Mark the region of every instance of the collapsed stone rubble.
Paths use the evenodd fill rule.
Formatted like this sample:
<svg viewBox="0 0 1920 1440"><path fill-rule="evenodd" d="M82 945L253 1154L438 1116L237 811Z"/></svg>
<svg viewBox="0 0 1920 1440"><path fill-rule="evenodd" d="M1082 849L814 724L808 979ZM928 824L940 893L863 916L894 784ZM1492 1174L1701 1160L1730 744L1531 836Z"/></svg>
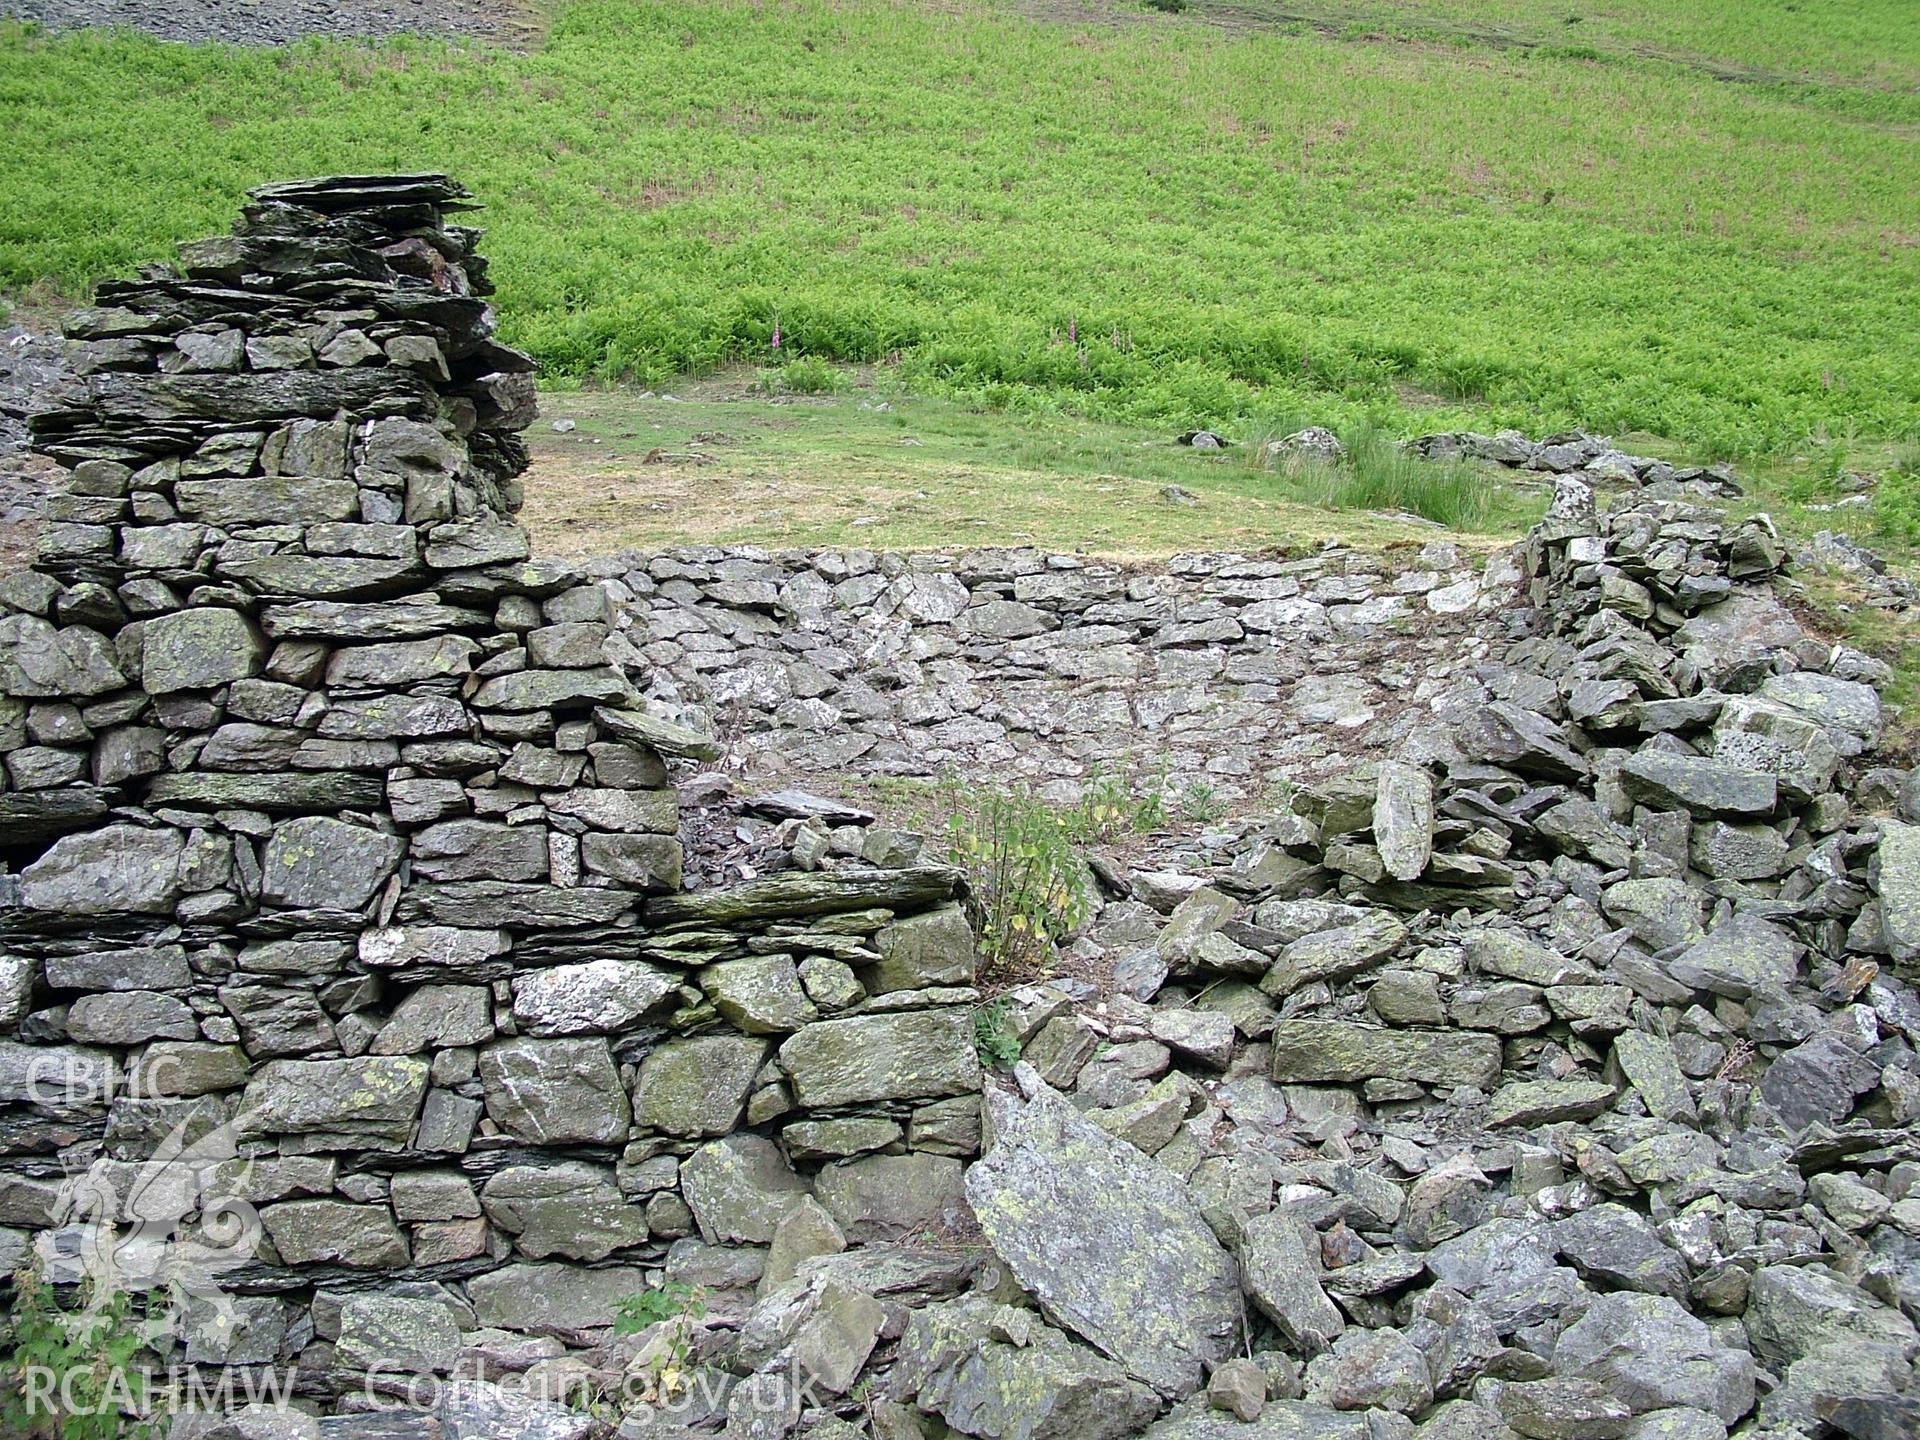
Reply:
<svg viewBox="0 0 1920 1440"><path fill-rule="evenodd" d="M1209 1321L1208 1257L1168 1248L1190 1283L1182 1335L1206 1351L1207 1384L1142 1432L1153 1436L1686 1436L1913 1433L1920 1291L1920 998L1911 986L1920 952L1920 780L1874 764L1884 666L1804 633L1774 590L1785 552L1764 519L1732 525L1698 506L1632 495L1600 511L1584 481L1561 478L1551 512L1521 551L1532 604L1502 662L1478 668L1482 705L1391 757L1305 789L1276 816L1223 829L1205 867L1097 866L1112 896L1073 949L1111 963L1109 994L1077 980L1034 983L1000 1000L1022 1052L1018 1091L990 1105L990 1146L967 1188L995 1254L1051 1323L1088 1341L1080 1388L1107 1396L1101 1420L1034 1433L1135 1434L1137 1386L1157 1387L1137 1337L1083 1297L1124 1295L1162 1235L1185 1233L1111 1153L1133 1150L1177 1177L1252 1301L1245 1333L1222 1344ZM943 1416L988 1414L1014 1386L1015 1341L984 1332L947 1364ZM1007 1171L1098 1226L1099 1254L1076 1250L1047 1207L1006 1203ZM916 1387L927 1370L928 1318L902 1344Z"/></svg>
<svg viewBox="0 0 1920 1440"><path fill-rule="evenodd" d="M1657 498L1735 496L1744 493L1730 466L1676 466L1661 459L1621 452L1609 438L1577 430L1553 434L1536 441L1511 428L1488 435L1475 432L1441 432L1406 441L1407 452L1427 459L1475 461L1548 476L1574 475L1594 487L1644 488Z"/></svg>
<svg viewBox="0 0 1920 1440"><path fill-rule="evenodd" d="M1476 565L1432 546L1410 586L1364 557L1198 557L1135 572L1021 550L942 557L690 549L569 569L533 560L512 515L531 398L523 360L492 340L472 232L443 223L466 194L437 175L266 186L230 240L196 247L77 318L84 392L39 422L39 441L73 470L33 571L0 579L0 827L17 870L0 881L0 1242L63 1282L81 1277L104 1219L165 1249L230 1210L259 1217L258 1247L197 1256L219 1324L186 1327L181 1358L216 1374L292 1372L299 1405L181 1422L180 1437L781 1437L1022 1440L1720 1440L1727 1435L1911 1435L1920 1313L1920 777L1878 763L1886 667L1797 624L1780 536L1651 486L1599 503L1572 466L1524 546ZM1098 901L1048 977L981 997L964 883L863 804L786 785L737 807L769 835L745 884L707 884L693 813L735 814L710 772L724 742L769 772L926 774L962 758L979 774L1080 781L1122 737L1222 708L1176 743L1182 772L1242 779L1240 818L1088 858ZM1372 688L1396 623L1439 636L1409 706L1363 687L1326 713L1348 753L1290 746L1331 647ZM426 1415L377 1407L426 1376Z"/></svg>

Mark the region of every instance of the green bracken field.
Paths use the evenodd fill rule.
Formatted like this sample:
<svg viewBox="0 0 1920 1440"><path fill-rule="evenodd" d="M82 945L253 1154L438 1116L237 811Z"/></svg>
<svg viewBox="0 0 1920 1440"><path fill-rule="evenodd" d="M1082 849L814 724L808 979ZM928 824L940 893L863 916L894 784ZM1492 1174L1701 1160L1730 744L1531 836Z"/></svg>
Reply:
<svg viewBox="0 0 1920 1440"><path fill-rule="evenodd" d="M130 35L56 37L0 26L0 287L77 289L224 225L239 190L264 178L349 169L450 169L482 196L507 337L532 349L553 376L647 382L767 356L776 320L788 354L879 364L905 389L976 405L1158 425L1267 425L1299 415L1402 434L1464 423L1648 435L1697 458L1779 459L1819 441L1891 446L1920 438L1920 9L1907 0L1709 0L1682 7L1641 0L1430 0L1318 6L1247 0L1165 15L1136 5L830 0L587 0L552 7L543 41L525 53L416 41L373 45L310 41L284 51L167 45Z"/></svg>

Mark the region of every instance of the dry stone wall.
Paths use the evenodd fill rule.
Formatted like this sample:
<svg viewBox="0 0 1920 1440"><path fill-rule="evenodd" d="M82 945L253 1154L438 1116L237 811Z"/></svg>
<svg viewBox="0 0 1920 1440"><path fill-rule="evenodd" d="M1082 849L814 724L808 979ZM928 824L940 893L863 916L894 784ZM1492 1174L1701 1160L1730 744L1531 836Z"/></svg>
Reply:
<svg viewBox="0 0 1920 1440"><path fill-rule="evenodd" d="M70 322L78 387L34 420L35 443L72 472L49 508L36 566L0 578L0 842L12 864L0 881L0 1251L64 1284L128 1266L164 1289L182 1267L172 1359L227 1375L282 1370L322 1401L382 1365L491 1377L560 1356L563 1338L604 1337L619 1302L671 1279L734 1300L800 1256L948 1224L979 1135L973 942L951 871L873 868L684 894L674 761L715 752L706 733L641 701L651 665L616 631L610 588L537 560L513 518L533 397L527 358L495 341L477 230L446 223L468 196L444 176L305 181L256 190L232 236L185 246L179 264L108 286ZM526 1433L492 1392L449 1387L438 1423L466 1435ZM380 1419L347 1417L329 1435L385 1435Z"/></svg>
<svg viewBox="0 0 1920 1440"><path fill-rule="evenodd" d="M1280 781L1306 779L1410 740L1425 720L1447 716L1469 669L1488 658L1522 575L1509 552L1481 558L1442 539L1386 557L1333 548L1299 559L1199 553L1140 568L1026 548L904 555L856 551L776 552L752 547L686 548L592 565L622 596L634 645L654 666L658 694L697 700L714 715L734 765L771 775L896 776L991 773L1050 794L1072 795L1095 777L1176 793L1199 785L1222 800L1256 800Z"/></svg>

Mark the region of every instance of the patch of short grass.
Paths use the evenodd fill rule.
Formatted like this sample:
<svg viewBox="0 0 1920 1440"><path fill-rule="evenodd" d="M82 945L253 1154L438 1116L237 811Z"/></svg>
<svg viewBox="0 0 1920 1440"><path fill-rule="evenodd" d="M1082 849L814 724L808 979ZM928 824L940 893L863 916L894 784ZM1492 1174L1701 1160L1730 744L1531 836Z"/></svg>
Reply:
<svg viewBox="0 0 1920 1440"><path fill-rule="evenodd" d="M1061 416L1041 420L892 391L882 394L843 374L838 393L825 396L767 396L749 372L731 373L713 380L677 384L671 397L592 387L548 392L529 438L533 453L524 518L544 554L582 555L683 543L746 543L927 550L1022 544L1122 558L1156 558L1184 550L1305 551L1327 540L1369 547L1432 537L1412 503L1456 515L1454 532L1472 545L1503 544L1540 514L1542 496L1488 475L1492 493L1467 503L1439 498L1455 480L1436 481L1433 495L1383 488L1384 505L1367 508L1356 489L1345 494L1352 507L1334 509L1308 486L1252 463L1256 440L1238 437L1229 451L1206 453L1176 445L1167 431ZM576 429L555 433L552 420L573 420Z"/></svg>
<svg viewBox="0 0 1920 1440"><path fill-rule="evenodd" d="M1291 499L1328 510L1365 510L1417 516L1455 529L1486 530L1498 518L1507 527L1537 514L1539 485L1523 490L1524 481L1482 465L1421 459L1407 454L1395 438L1373 426L1348 430L1342 437L1346 453L1336 460L1269 448L1263 441L1248 449L1249 461L1272 475L1281 492Z"/></svg>

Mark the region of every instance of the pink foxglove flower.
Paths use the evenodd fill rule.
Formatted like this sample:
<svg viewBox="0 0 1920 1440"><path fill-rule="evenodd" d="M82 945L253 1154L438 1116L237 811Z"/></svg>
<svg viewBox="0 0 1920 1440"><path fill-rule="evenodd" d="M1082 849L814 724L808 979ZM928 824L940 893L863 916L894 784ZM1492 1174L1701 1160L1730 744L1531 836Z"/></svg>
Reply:
<svg viewBox="0 0 1920 1440"><path fill-rule="evenodd" d="M771 338L771 349L775 351L780 350L782 343L782 332L779 320L775 317Z"/></svg>
<svg viewBox="0 0 1920 1440"><path fill-rule="evenodd" d="M1069 325L1069 338L1070 344L1078 345L1077 317L1070 316Z"/></svg>

